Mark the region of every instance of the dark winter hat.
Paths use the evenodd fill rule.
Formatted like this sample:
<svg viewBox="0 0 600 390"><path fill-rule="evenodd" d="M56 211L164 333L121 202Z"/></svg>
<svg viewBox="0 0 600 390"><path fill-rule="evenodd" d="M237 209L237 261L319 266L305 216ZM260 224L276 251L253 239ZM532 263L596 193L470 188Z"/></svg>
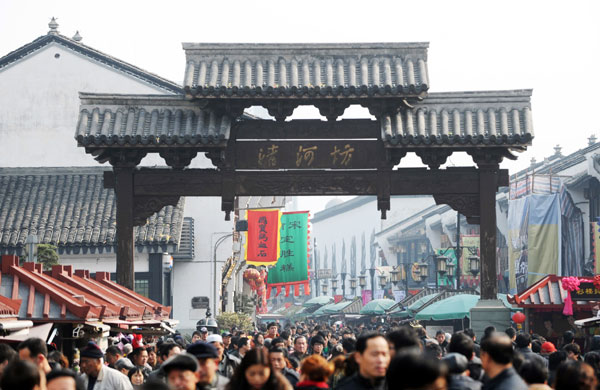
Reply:
<svg viewBox="0 0 600 390"><path fill-rule="evenodd" d="M191 355L186 353L181 353L183 354L178 354L171 357L162 364L161 369L168 375L170 371L175 369L185 371L190 371L194 372L198 371L199 367L197 359Z"/></svg>
<svg viewBox="0 0 600 390"><path fill-rule="evenodd" d="M312 346L315 344L320 344L325 345L325 341L323 337L318 335L317 335L313 337L312 336L310 343L311 347Z"/></svg>
<svg viewBox="0 0 600 390"><path fill-rule="evenodd" d="M211 344L202 341L198 341L188 346L187 351L189 354L194 356L198 359L211 358L218 358L218 353L216 348Z"/></svg>
<svg viewBox="0 0 600 390"><path fill-rule="evenodd" d="M467 359L464 355L457 353L450 353L443 357L442 361L447 367L449 372L453 374L460 374L464 372L468 367L468 363Z"/></svg>
<svg viewBox="0 0 600 390"><path fill-rule="evenodd" d="M80 355L81 357L94 358L103 358L104 356L103 352L102 351L98 346L96 343L90 341L81 351Z"/></svg>

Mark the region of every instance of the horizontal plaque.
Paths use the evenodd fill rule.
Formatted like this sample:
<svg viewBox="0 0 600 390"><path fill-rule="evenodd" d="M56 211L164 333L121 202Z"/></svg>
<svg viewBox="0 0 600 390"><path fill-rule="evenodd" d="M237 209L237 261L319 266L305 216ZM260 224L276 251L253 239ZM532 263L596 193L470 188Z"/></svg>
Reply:
<svg viewBox="0 0 600 390"><path fill-rule="evenodd" d="M589 282L581 282L578 290L572 291L570 293L573 301L600 301L600 289L596 288L593 283Z"/></svg>
<svg viewBox="0 0 600 390"><path fill-rule="evenodd" d="M264 169L268 170L291 169L374 169L381 163L383 151L383 144L376 140L354 140L324 141L315 140L311 141L236 141L235 162L237 169Z"/></svg>

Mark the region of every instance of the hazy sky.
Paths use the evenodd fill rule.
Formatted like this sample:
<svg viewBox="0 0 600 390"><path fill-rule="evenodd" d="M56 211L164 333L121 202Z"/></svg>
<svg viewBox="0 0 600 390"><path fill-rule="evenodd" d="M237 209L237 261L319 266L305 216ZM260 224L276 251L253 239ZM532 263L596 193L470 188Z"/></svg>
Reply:
<svg viewBox="0 0 600 390"><path fill-rule="evenodd" d="M587 146L587 138L594 133L600 138L600 126L594 116L598 113L600 81L600 1L422 1L334 1L330 0L268 1L122 1L48 1L0 0L0 57L46 33L50 16L58 17L60 33L70 37L79 29L85 44L176 82L182 82L185 62L180 42L430 42L428 65L431 91L533 89L532 110L536 138L528 151L519 155L519 161L502 164L512 171L526 167L533 156L539 161L552 154L554 145L560 144L565 155ZM468 161L456 155L450 163L458 165Z"/></svg>

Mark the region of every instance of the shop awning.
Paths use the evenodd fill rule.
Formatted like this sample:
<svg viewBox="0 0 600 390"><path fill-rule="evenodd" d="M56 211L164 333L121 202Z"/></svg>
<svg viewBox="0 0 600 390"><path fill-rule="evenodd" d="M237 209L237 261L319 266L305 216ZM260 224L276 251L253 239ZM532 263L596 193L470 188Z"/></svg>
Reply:
<svg viewBox="0 0 600 390"><path fill-rule="evenodd" d="M383 315L387 313L385 312L397 303L394 300L388 299L375 299L366 304L360 311L360 315Z"/></svg>
<svg viewBox="0 0 600 390"><path fill-rule="evenodd" d="M434 303L424 309L415 315L415 320L431 320L436 321L461 319L466 318L470 318L470 310L476 305L480 298L480 295L464 294L458 294ZM506 307L515 310L508 301L505 294L498 294L498 298L503 302Z"/></svg>
<svg viewBox="0 0 600 390"><path fill-rule="evenodd" d="M0 342L20 342L33 337L42 339L43 340L47 340L49 334L53 326L53 323L48 323L36 326L31 326L34 324L30 321L12 321L17 322L13 324L13 326L20 325L16 323L21 323L23 328L3 337L0 337Z"/></svg>

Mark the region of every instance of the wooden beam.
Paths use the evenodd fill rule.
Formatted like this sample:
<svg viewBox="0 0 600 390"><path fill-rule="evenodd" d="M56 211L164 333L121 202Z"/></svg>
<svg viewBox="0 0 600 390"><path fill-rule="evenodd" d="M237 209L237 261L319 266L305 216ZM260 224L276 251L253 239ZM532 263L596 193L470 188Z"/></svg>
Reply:
<svg viewBox="0 0 600 390"><path fill-rule="evenodd" d="M19 278L17 275L13 275L13 282L11 298L14 299L18 299L19 297Z"/></svg>
<svg viewBox="0 0 600 390"><path fill-rule="evenodd" d="M32 284L30 284L29 289L29 293L26 312L26 316L30 318L32 317L34 312L35 298L35 286Z"/></svg>
<svg viewBox="0 0 600 390"><path fill-rule="evenodd" d="M256 139L273 140L277 139L296 140L319 139L340 139L344 140L359 139L378 139L381 131L379 121L366 119L349 119L337 121L326 121L305 119L303 120L295 120L287 122L278 122L270 120L253 120L236 122L232 127L232 138L238 140L247 139L258 140Z"/></svg>
<svg viewBox="0 0 600 390"><path fill-rule="evenodd" d="M240 171L231 173L234 179L235 196L266 196L341 195L377 195L377 170L354 171L335 171L307 170L305 171ZM219 170L203 169L173 170L167 169L143 168L133 172L133 184L135 196L222 196L222 174ZM480 190L480 176L477 168L451 168L440 170L430 170L423 168L404 168L384 173L390 178L390 195L477 194ZM499 186L508 185L508 170L498 170L498 184L493 188L494 194ZM113 172L105 172L105 187L110 188L117 184Z"/></svg>

